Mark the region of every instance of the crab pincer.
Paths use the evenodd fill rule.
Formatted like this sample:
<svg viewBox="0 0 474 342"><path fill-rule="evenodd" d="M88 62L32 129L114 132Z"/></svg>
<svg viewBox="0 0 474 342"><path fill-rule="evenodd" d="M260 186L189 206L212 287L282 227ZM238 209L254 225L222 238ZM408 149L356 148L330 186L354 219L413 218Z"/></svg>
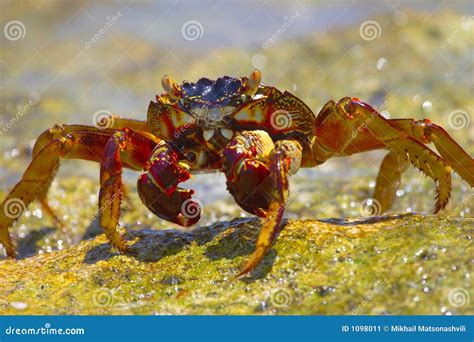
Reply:
<svg viewBox="0 0 474 342"><path fill-rule="evenodd" d="M149 162L144 169L138 180L137 186L139 195L143 203L156 215L171 222L178 224L184 227L188 227L198 222L200 218L200 211L189 214L190 208L198 208L199 204L193 201L191 197L195 192L190 189L185 189L178 187L179 183L184 182L190 178L189 166L179 159L178 153L169 145L164 142L160 142L153 152Z"/></svg>

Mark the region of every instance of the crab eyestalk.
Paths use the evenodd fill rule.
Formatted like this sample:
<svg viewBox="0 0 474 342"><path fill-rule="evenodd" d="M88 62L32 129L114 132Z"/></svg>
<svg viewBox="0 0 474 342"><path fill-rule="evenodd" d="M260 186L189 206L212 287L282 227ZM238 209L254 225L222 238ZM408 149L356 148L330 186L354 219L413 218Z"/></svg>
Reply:
<svg viewBox="0 0 474 342"><path fill-rule="evenodd" d="M167 75L164 75L161 80L162 86L163 88L169 96L175 100L179 100L182 96L182 90L180 85L179 85L172 79Z"/></svg>
<svg viewBox="0 0 474 342"><path fill-rule="evenodd" d="M250 98L254 96L258 90L259 87L261 82L262 76L261 72L259 70L255 69L250 75L248 78L246 86L244 91L246 95L250 97Z"/></svg>

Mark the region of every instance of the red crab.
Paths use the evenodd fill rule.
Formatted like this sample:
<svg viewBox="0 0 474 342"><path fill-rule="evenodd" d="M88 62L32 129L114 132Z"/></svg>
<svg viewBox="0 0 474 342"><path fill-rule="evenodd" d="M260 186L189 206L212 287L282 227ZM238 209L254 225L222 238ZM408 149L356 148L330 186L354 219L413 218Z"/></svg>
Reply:
<svg viewBox="0 0 474 342"><path fill-rule="evenodd" d="M99 221L112 245L123 252L127 251L127 243L117 230L123 186L121 173L124 167L139 171L138 190L141 201L157 216L185 227L195 224L200 218L199 210L188 213L189 207L196 209L198 203L193 201L193 190L180 188L179 184L190 178L193 172L224 172L227 179L227 187L237 203L245 210L265 219L253 254L238 275L243 275L254 269L267 252L278 235L288 193L288 178L302 167L314 167L333 157L350 155L376 149L385 149L389 151L382 163L374 195L383 212L390 207L403 172L410 163L435 181L437 185L435 214L446 207L450 196L452 169L474 187L474 161L441 127L426 120L400 119L386 120L376 109L356 98L345 97L337 102L329 101L316 116L306 104L292 94L261 83L261 73L256 69L248 77L234 78L226 76L213 80L202 78L195 83L184 82L180 85L167 76L163 77L162 84L166 92L149 104L147 121L137 121L113 116L109 118L107 127L75 125L57 125L43 133L37 140L33 150L33 159L20 181L4 200L0 214L0 240L10 258L15 255L8 229L19 216L9 214L9 205L19 200L25 208L34 200L38 200L50 216L55 217L46 200L47 191L63 158L94 160L100 164ZM424 145L433 142L439 155Z"/></svg>

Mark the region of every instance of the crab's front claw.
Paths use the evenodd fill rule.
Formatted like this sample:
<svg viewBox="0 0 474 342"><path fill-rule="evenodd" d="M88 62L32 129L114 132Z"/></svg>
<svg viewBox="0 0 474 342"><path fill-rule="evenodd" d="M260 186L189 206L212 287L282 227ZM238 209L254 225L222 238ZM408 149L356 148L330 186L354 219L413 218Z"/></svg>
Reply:
<svg viewBox="0 0 474 342"><path fill-rule="evenodd" d="M178 184L187 180L191 177L186 165L179 162L178 156L169 145L162 143L157 146L149 163L138 180L137 187L139 195L142 201L147 207L151 211L157 216L169 221L180 225L184 227L188 227L198 222L201 214L201 209L199 203L190 197L194 194L193 190L179 188Z"/></svg>
<svg viewBox="0 0 474 342"><path fill-rule="evenodd" d="M289 195L288 177L297 171L301 164L302 150L301 146L298 142L289 140L281 140L274 143L266 131L245 131L236 136L224 149L224 163L223 168L227 178L227 186L229 191L240 206L251 213L263 217L262 227L256 242L256 247L254 252L235 278L245 275L254 270L267 253L280 231L282 218Z"/></svg>

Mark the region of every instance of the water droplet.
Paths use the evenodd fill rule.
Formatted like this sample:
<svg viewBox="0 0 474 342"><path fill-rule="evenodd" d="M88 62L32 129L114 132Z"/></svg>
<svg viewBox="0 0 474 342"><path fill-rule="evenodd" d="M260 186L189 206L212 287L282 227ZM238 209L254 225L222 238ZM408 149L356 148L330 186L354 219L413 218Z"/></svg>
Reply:
<svg viewBox="0 0 474 342"><path fill-rule="evenodd" d="M28 306L28 304L23 302L11 302L10 305L15 309L19 310L23 310L27 308Z"/></svg>
<svg viewBox="0 0 474 342"><path fill-rule="evenodd" d="M418 296L416 296L412 299L416 302L418 302L420 300Z"/></svg>
<svg viewBox="0 0 474 342"><path fill-rule="evenodd" d="M432 108L432 103L429 101L425 101L422 106L423 108L426 112L431 112Z"/></svg>
<svg viewBox="0 0 474 342"><path fill-rule="evenodd" d="M402 197L405 193L405 191L400 189L401 190L397 190L396 192L396 196L398 197Z"/></svg>
<svg viewBox="0 0 474 342"><path fill-rule="evenodd" d="M368 185L369 185L369 188L374 188L376 184L376 182L374 181L370 181Z"/></svg>
<svg viewBox="0 0 474 342"><path fill-rule="evenodd" d="M18 157L20 155L20 151L19 150L15 148L15 150L14 148L11 152L11 157L14 158Z"/></svg>
<svg viewBox="0 0 474 342"><path fill-rule="evenodd" d="M378 70L382 70L386 65L387 64L387 60L385 58L381 58L379 59L378 60L376 66Z"/></svg>

